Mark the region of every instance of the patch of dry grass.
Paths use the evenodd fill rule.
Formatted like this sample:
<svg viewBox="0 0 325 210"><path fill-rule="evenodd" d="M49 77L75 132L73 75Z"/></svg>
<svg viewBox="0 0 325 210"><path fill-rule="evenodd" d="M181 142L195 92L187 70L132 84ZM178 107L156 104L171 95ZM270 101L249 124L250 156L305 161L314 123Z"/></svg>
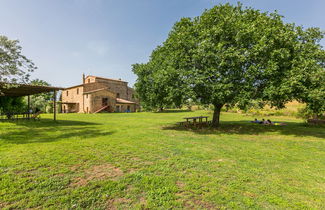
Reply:
<svg viewBox="0 0 325 210"><path fill-rule="evenodd" d="M123 176L123 171L118 168L110 164L105 163L107 164L97 165L93 166L87 169L82 172L82 176L78 177L77 177L72 181L71 185L74 186L83 186L88 184L89 182L99 180L103 180L107 179L116 180L122 176ZM74 167L71 169L73 170L76 168Z"/></svg>

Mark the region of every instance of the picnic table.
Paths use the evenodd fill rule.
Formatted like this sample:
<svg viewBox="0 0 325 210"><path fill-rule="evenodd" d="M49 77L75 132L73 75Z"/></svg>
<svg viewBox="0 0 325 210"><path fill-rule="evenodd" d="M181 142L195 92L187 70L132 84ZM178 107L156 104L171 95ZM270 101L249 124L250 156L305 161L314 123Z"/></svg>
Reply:
<svg viewBox="0 0 325 210"><path fill-rule="evenodd" d="M201 126L205 124L207 125L209 124L208 117L209 116L197 116L195 117L187 117L183 118L186 119L186 122L180 122L180 125L184 125L185 123L185 126L193 125L197 127L197 126Z"/></svg>

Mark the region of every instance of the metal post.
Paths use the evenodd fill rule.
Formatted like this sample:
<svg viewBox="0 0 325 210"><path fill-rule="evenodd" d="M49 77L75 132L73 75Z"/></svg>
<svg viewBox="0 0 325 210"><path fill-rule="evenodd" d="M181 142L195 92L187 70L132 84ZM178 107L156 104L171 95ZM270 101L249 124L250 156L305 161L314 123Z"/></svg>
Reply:
<svg viewBox="0 0 325 210"><path fill-rule="evenodd" d="M56 121L56 111L57 113L56 108L56 90L54 90L53 99L53 104L54 102L53 107L54 111L53 109L54 117L54 121Z"/></svg>
<svg viewBox="0 0 325 210"><path fill-rule="evenodd" d="M30 95L28 95L28 107L27 118L30 119Z"/></svg>

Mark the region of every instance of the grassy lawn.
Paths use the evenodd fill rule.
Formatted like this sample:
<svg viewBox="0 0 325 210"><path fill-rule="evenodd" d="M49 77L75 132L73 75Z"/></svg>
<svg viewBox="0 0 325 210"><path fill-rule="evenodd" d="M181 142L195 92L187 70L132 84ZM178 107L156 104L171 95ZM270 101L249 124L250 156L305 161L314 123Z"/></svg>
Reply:
<svg viewBox="0 0 325 210"><path fill-rule="evenodd" d="M94 208L98 209L153 208L195 208L199 209L218 208L304 208L325 209L325 127L306 126L301 120L288 117L274 117L270 119L289 123L287 126L266 126L247 123L255 117L231 113L222 113L222 126L215 130L185 130L172 126L176 122L181 121L183 117L212 114L205 111L190 112L107 114L66 114L57 116L59 120L56 124L50 119L52 115L43 115L40 122L0 123L0 208Z"/></svg>

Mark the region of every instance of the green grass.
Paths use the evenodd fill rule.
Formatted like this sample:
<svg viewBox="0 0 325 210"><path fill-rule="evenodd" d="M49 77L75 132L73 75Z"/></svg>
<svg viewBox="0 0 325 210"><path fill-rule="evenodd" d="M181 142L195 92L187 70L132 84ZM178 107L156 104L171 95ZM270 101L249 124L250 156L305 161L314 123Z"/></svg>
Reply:
<svg viewBox="0 0 325 210"><path fill-rule="evenodd" d="M292 117L275 117L270 119L289 123L287 126L266 126L249 123L254 117L231 113L221 113L222 125L219 129L185 130L172 125L184 117L211 114L205 111L192 112L101 114L66 114L57 116L59 120L56 124L50 119L51 115L43 115L41 121L9 123L0 122L0 208L51 208L55 209L78 208L106 209L115 207L119 209L132 208L166 209L171 208L194 208L198 209L217 208L270 208L275 209L292 208L325 209L325 128L309 126Z"/></svg>

